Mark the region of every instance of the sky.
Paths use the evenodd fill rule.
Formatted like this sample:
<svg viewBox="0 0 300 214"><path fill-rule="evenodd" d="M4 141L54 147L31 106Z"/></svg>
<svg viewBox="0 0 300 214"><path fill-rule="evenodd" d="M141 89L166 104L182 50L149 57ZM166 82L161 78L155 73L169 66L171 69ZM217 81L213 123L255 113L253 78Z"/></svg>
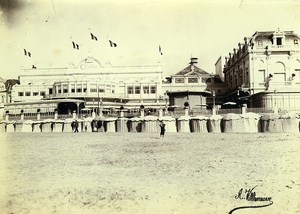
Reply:
<svg viewBox="0 0 300 214"><path fill-rule="evenodd" d="M6 78L16 78L27 73L24 69L30 68L34 65L39 68L52 68L76 66L86 57L91 56L100 61L104 66L108 61L112 66L153 65L161 64L165 76L176 73L188 65L191 56L198 57L198 66L209 73L215 73L215 63L220 55L228 55L239 42L243 43L243 38L252 36L256 31L292 30L300 35L300 0L283 1L279 0L214 0L114 0L91 0L87 1L75 0L0 0L0 77ZM80 45L79 51L72 48L72 40ZM90 32L98 37L98 42L91 39ZM117 44L115 48L110 47L108 39ZM24 56L24 48L31 53L31 57ZM162 55L158 52L161 45Z"/></svg>

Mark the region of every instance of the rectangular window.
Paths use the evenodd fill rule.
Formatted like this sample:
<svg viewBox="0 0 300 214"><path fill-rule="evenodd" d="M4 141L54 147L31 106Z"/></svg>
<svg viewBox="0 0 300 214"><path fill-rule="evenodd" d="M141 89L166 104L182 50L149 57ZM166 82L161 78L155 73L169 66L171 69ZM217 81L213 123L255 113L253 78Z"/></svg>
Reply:
<svg viewBox="0 0 300 214"><path fill-rule="evenodd" d="M24 93L22 92L18 92L18 96L24 96Z"/></svg>
<svg viewBox="0 0 300 214"><path fill-rule="evenodd" d="M71 84L71 93L75 93L75 84Z"/></svg>
<svg viewBox="0 0 300 214"><path fill-rule="evenodd" d="M115 93L115 85L112 85L111 93Z"/></svg>
<svg viewBox="0 0 300 214"><path fill-rule="evenodd" d="M63 93L68 93L68 85L63 85Z"/></svg>
<svg viewBox="0 0 300 214"><path fill-rule="evenodd" d="M51 88L49 88L49 94L52 94L53 93L53 89Z"/></svg>
<svg viewBox="0 0 300 214"><path fill-rule="evenodd" d="M58 93L61 93L61 86L59 85L57 86L58 90Z"/></svg>
<svg viewBox="0 0 300 214"><path fill-rule="evenodd" d="M151 86L150 89L151 94L155 94L156 92L156 86Z"/></svg>
<svg viewBox="0 0 300 214"><path fill-rule="evenodd" d="M175 78L175 83L184 83L184 78Z"/></svg>
<svg viewBox="0 0 300 214"><path fill-rule="evenodd" d="M140 91L141 87L139 86L135 86L135 94L140 94Z"/></svg>
<svg viewBox="0 0 300 214"><path fill-rule="evenodd" d="M25 92L25 96L31 96L31 92Z"/></svg>
<svg viewBox="0 0 300 214"><path fill-rule="evenodd" d="M37 92L33 92L33 96L38 96L40 94Z"/></svg>
<svg viewBox="0 0 300 214"><path fill-rule="evenodd" d="M149 94L150 93L149 86L143 86L143 93L145 94Z"/></svg>
<svg viewBox="0 0 300 214"><path fill-rule="evenodd" d="M83 85L80 84L76 85L76 91L77 93L81 93L82 91L82 86Z"/></svg>
<svg viewBox="0 0 300 214"><path fill-rule="evenodd" d="M40 96L46 97L45 96L45 91L40 91Z"/></svg>
<svg viewBox="0 0 300 214"><path fill-rule="evenodd" d="M276 42L278 46L282 45L282 38L276 38Z"/></svg>
<svg viewBox="0 0 300 214"><path fill-rule="evenodd" d="M91 84L90 87L90 92L97 92L97 84Z"/></svg>
<svg viewBox="0 0 300 214"><path fill-rule="evenodd" d="M188 78L188 83L197 83L198 81L198 79L196 78Z"/></svg>
<svg viewBox="0 0 300 214"><path fill-rule="evenodd" d="M104 93L105 91L105 85L101 84L103 85L98 85L99 94L100 93Z"/></svg>
<svg viewBox="0 0 300 214"><path fill-rule="evenodd" d="M83 92L86 92L87 90L87 84L83 84Z"/></svg>
<svg viewBox="0 0 300 214"><path fill-rule="evenodd" d="M259 77L258 81L261 82L265 82L265 70L259 70L259 74L258 79Z"/></svg>
<svg viewBox="0 0 300 214"><path fill-rule="evenodd" d="M133 92L133 86L128 86L127 89L127 94L133 94L134 90Z"/></svg>

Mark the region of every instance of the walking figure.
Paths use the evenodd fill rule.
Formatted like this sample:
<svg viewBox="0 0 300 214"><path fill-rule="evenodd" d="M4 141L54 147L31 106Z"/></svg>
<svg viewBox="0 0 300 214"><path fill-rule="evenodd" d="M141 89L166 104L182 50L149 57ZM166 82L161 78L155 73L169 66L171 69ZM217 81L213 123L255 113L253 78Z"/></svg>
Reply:
<svg viewBox="0 0 300 214"><path fill-rule="evenodd" d="M74 129L74 132L79 132L78 129L78 125L79 125L77 120L74 121L74 127L73 125Z"/></svg>
<svg viewBox="0 0 300 214"><path fill-rule="evenodd" d="M162 121L159 126L160 126L160 137L164 137L165 131L165 126L166 126Z"/></svg>

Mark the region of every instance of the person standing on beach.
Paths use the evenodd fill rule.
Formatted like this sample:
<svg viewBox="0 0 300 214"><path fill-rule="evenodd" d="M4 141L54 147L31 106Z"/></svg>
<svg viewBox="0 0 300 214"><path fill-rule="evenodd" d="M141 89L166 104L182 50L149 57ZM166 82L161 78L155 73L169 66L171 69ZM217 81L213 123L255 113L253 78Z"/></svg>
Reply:
<svg viewBox="0 0 300 214"><path fill-rule="evenodd" d="M79 125L77 120L75 120L74 123L74 132L79 132L78 129L78 125Z"/></svg>
<svg viewBox="0 0 300 214"><path fill-rule="evenodd" d="M160 137L164 137L165 131L165 125L162 121L159 126L160 126Z"/></svg>

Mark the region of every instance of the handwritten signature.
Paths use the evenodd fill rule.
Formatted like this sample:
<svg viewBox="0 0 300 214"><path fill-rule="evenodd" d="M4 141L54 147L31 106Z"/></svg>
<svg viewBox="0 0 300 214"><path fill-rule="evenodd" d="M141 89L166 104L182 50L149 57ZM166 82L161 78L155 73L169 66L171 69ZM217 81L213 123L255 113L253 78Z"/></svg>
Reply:
<svg viewBox="0 0 300 214"><path fill-rule="evenodd" d="M237 207L231 210L228 214L232 214L235 211L239 209L256 208L261 208L269 206L273 204L272 197L258 197L257 198L256 193L254 190L257 186L254 187L249 189L247 189L241 188L237 194L235 195L235 199L242 200L244 200L254 202L260 202L265 201L269 203L268 204L260 205L253 206L255 205L249 206L245 206Z"/></svg>

